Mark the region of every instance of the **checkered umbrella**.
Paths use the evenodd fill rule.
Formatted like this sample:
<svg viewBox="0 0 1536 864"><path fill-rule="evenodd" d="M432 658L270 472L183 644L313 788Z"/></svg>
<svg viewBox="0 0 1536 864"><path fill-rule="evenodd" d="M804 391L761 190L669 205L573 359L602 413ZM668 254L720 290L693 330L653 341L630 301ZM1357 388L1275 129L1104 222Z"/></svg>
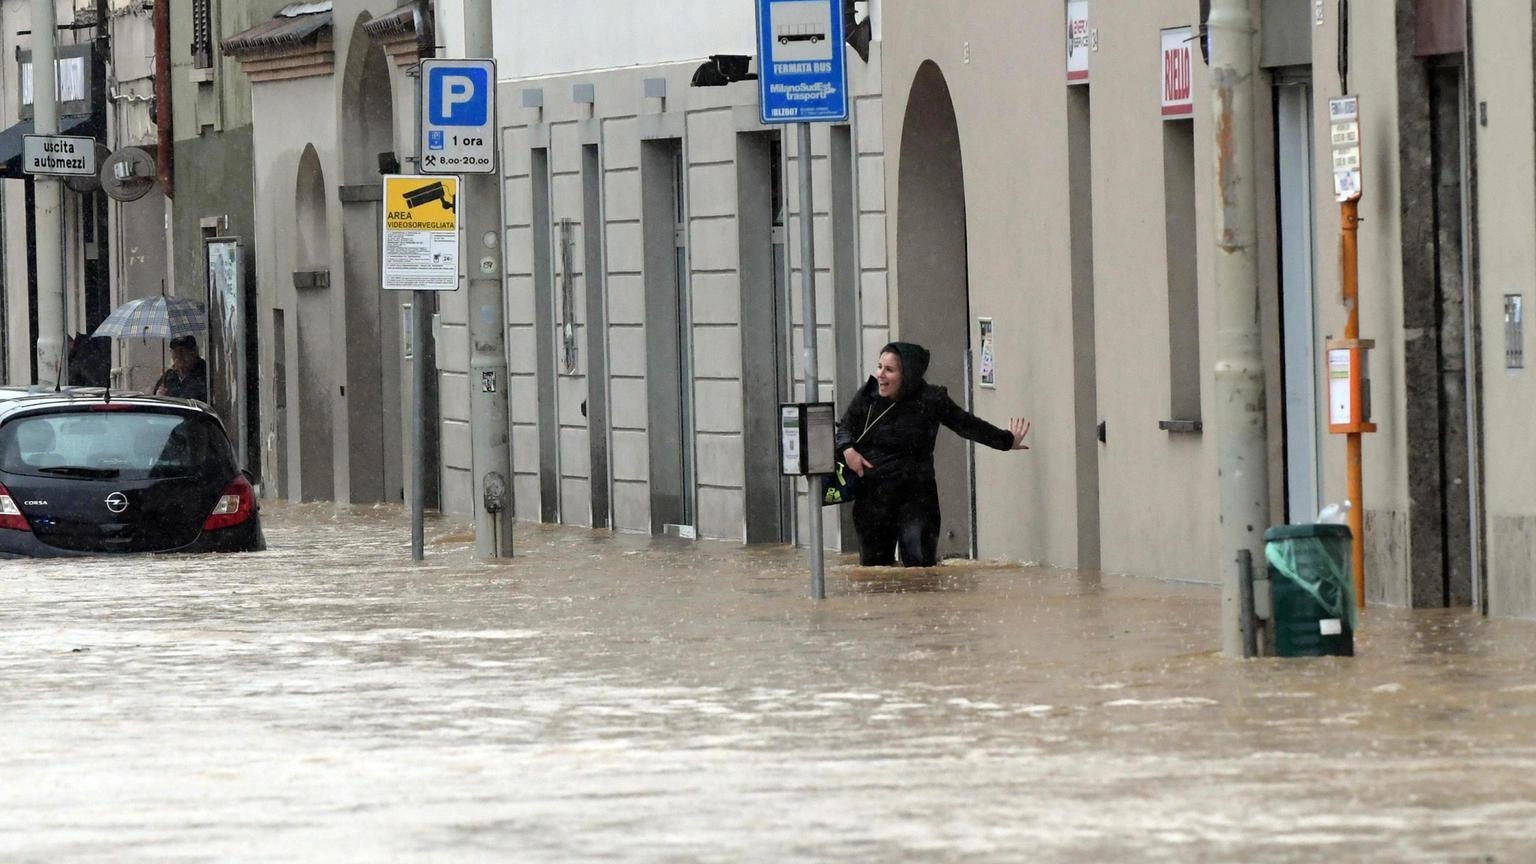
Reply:
<svg viewBox="0 0 1536 864"><path fill-rule="evenodd" d="M207 314L202 304L193 300L162 295L131 300L113 311L93 333L93 337L113 337L172 338L201 332L207 325Z"/></svg>

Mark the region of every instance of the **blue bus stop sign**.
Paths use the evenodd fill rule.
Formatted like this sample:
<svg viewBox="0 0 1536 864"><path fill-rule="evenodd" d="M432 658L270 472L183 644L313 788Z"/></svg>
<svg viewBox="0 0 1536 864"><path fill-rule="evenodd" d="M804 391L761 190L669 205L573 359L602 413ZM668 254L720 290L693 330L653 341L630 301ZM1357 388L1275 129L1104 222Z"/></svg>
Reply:
<svg viewBox="0 0 1536 864"><path fill-rule="evenodd" d="M830 0L757 0L757 24L761 121L765 124L846 121L849 113L846 80L846 57L841 3Z"/></svg>

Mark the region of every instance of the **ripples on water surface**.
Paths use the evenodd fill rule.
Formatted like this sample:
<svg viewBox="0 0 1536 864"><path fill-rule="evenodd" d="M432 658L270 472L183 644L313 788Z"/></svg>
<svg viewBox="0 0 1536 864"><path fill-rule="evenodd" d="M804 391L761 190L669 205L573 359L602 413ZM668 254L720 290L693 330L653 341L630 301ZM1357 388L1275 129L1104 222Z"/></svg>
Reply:
<svg viewBox="0 0 1536 864"><path fill-rule="evenodd" d="M804 553L520 525L512 563L475 565L463 525L429 525L428 562L410 565L406 522L399 508L339 510L308 504L266 508L270 553L232 557L0 562L0 860L9 861L1146 861L1533 861L1536 850L1536 626L1448 612L1368 611L1354 659L1230 661L1214 656L1217 595L1212 589L979 562L908 572L832 565L827 602L810 602Z"/></svg>

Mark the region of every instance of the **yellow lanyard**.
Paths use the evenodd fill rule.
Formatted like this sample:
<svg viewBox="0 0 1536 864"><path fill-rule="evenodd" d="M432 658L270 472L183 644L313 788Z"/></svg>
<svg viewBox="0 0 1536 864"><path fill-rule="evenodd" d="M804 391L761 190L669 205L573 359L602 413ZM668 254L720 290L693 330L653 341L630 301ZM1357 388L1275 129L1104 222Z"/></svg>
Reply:
<svg viewBox="0 0 1536 864"><path fill-rule="evenodd" d="M859 443L867 432L894 407L895 403L893 401L882 413L871 420L868 413L866 415L866 425L855 443Z"/></svg>

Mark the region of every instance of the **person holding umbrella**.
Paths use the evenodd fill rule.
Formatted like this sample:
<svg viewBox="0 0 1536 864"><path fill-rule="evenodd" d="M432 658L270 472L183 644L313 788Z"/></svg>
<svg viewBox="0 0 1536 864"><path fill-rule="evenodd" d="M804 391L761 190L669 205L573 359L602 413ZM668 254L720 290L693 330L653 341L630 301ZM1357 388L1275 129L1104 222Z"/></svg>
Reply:
<svg viewBox="0 0 1536 864"><path fill-rule="evenodd" d="M207 371L205 362L199 355L196 339L189 334L171 339L169 345L173 364L165 370L153 389L155 395L208 401Z"/></svg>
<svg viewBox="0 0 1536 864"><path fill-rule="evenodd" d="M194 300L162 295L130 300L112 312L92 333L93 337L168 339L173 363L156 381L150 391L155 394L208 401L209 393L206 362L200 357L194 333L207 329L207 316L202 304Z"/></svg>

